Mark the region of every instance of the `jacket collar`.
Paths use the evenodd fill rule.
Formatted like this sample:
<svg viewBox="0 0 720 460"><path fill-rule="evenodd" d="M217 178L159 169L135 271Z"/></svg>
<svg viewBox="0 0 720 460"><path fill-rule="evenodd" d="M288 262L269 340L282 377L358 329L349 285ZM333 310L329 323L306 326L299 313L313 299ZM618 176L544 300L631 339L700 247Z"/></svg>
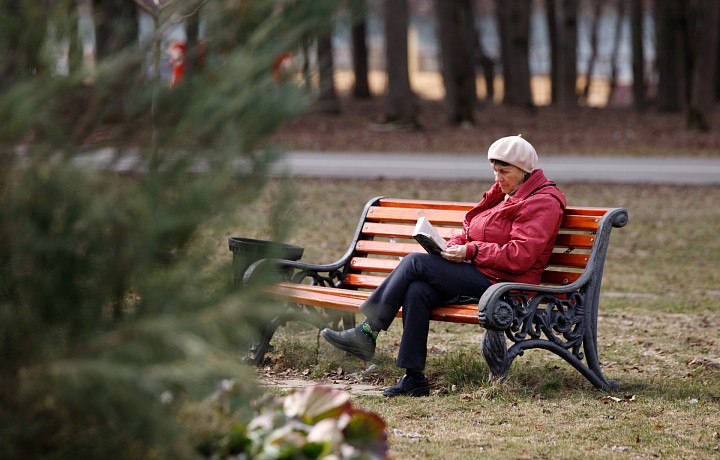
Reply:
<svg viewBox="0 0 720 460"><path fill-rule="evenodd" d="M512 196L514 198L518 200L522 200L526 198L531 194L539 187L543 185L549 181L544 175L542 169L534 169L526 181L520 185L520 186Z"/></svg>

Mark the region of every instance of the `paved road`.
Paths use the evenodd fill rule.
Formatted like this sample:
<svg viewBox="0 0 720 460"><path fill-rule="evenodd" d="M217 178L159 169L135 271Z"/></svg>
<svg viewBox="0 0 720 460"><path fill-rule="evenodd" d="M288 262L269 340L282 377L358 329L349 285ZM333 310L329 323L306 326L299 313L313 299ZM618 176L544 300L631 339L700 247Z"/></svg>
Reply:
<svg viewBox="0 0 720 460"><path fill-rule="evenodd" d="M447 180L468 179L493 180L492 172L485 155L440 154L323 152L293 151L287 153L272 169L273 174L303 177L368 178L413 178ZM551 156L541 156L538 167L543 168L547 176L558 182L665 183L670 184L720 184L720 158L666 157ZM142 170L142 160L137 151L125 151L120 157L114 149L105 148L78 157L77 162L103 169L111 169L119 171ZM200 173L207 168L199 160L192 169ZM237 166L242 169L242 161Z"/></svg>
<svg viewBox="0 0 720 460"><path fill-rule="evenodd" d="M287 154L286 158L279 162L273 170L277 174L286 173L294 176L356 178L368 177L444 179L471 179L492 180L493 176L486 157L479 155L363 153L294 151ZM543 168L547 176L559 182L667 183L672 184L720 184L720 158L625 157L581 156L548 156L542 156L537 167Z"/></svg>

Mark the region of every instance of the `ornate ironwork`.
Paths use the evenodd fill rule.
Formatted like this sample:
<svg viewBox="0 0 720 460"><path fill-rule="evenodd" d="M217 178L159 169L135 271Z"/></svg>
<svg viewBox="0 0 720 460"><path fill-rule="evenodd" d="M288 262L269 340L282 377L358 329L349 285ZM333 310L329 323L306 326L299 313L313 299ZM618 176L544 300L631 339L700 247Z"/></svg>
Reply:
<svg viewBox="0 0 720 460"><path fill-rule="evenodd" d="M311 285L314 285L330 287L338 287L342 282L344 275L341 270L329 270L326 275L322 272L311 270L300 270L292 276L292 282L297 283L302 283L306 278L310 278L312 280Z"/></svg>
<svg viewBox="0 0 720 460"><path fill-rule="evenodd" d="M584 314L585 310L584 297L580 292L572 292L562 299L552 295L534 295L527 293L511 292L503 296L503 301L512 307L514 314L511 326L505 330L507 338L517 344L529 339L541 339L542 334L551 343L567 350L572 350L572 354L580 360L584 358L581 348L584 334Z"/></svg>

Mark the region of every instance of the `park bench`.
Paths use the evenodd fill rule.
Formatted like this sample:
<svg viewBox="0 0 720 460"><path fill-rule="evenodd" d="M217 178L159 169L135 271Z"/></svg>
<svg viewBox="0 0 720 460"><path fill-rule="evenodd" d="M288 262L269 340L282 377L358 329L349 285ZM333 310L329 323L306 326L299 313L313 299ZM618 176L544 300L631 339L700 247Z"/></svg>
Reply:
<svg viewBox="0 0 720 460"><path fill-rule="evenodd" d="M606 380L600 366L597 349L597 318L604 263L612 227L623 227L629 218L625 208L566 207L553 254L543 274L540 286L506 282L495 284L479 299L462 299L454 304L440 305L432 311L432 320L481 325L485 330L480 349L489 367L491 380L503 380L516 356L522 355L525 350L539 348L551 351L572 365L596 387L605 390L617 389L617 382ZM283 280L265 287L271 298L287 303L287 311L265 325L258 341L252 348L252 362L259 364L267 351L275 330L289 320L306 320L321 328L341 317L345 328L354 325L353 315L369 295L397 265L402 257L410 253L425 251L411 237L417 218L425 215L445 239L462 230L463 218L474 203L398 199L379 197L367 201L348 251L339 260L331 264L315 265L293 260L262 259L252 264L244 274L245 282L251 281L254 274L269 263L282 269Z"/></svg>

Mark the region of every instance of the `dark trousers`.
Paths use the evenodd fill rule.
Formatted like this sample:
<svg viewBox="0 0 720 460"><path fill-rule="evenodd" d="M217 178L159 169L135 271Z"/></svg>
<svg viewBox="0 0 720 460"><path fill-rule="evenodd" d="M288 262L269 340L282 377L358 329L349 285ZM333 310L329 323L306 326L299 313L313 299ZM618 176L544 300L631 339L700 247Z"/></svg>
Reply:
<svg viewBox="0 0 720 460"><path fill-rule="evenodd" d="M402 305L403 333L396 365L408 369L424 369L427 355L427 339L432 308L460 295L479 298L492 283L473 264L450 262L439 256L425 253L412 253L404 258L396 268L370 296L360 309L375 328L387 330Z"/></svg>

